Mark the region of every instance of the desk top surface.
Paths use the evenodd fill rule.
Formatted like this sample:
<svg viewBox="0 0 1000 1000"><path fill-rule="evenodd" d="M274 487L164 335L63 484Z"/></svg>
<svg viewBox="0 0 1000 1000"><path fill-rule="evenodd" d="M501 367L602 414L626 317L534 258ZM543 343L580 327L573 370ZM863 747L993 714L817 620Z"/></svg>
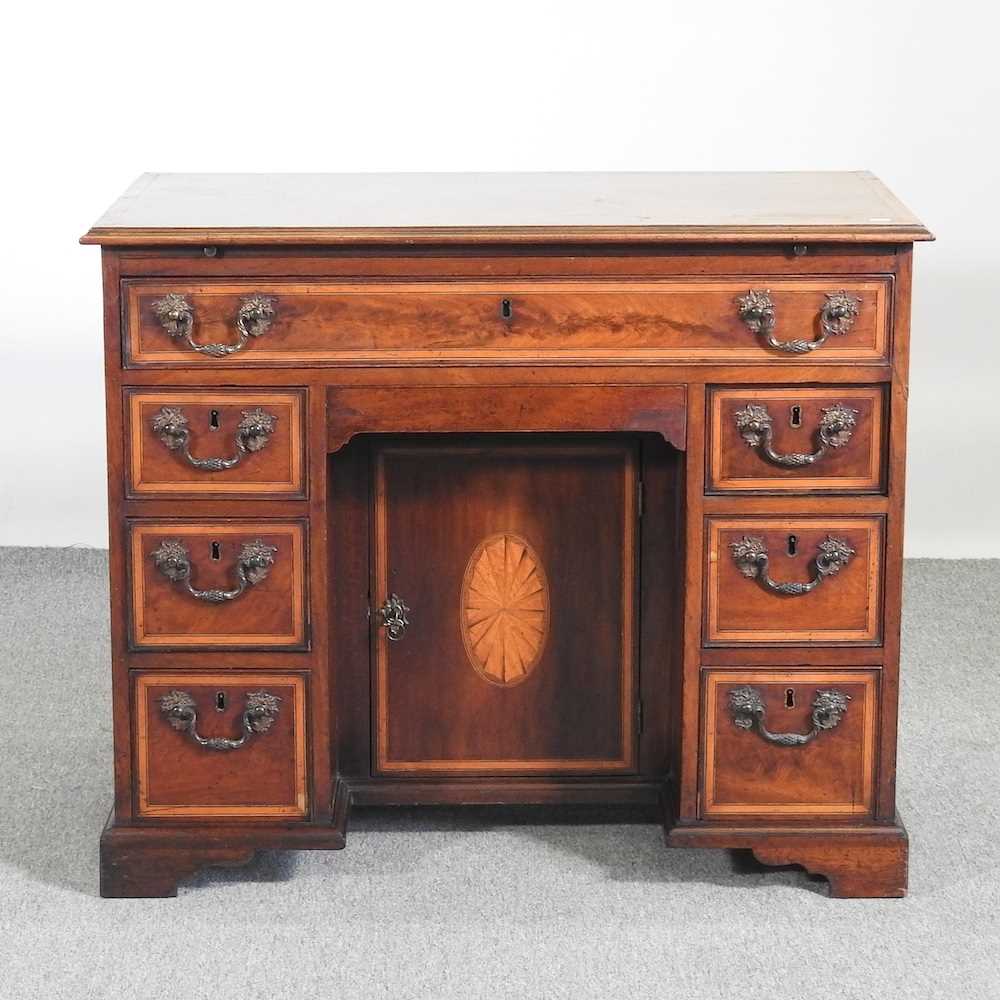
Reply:
<svg viewBox="0 0 1000 1000"><path fill-rule="evenodd" d="M861 242L909 242L934 238L918 219L873 175L867 172L661 173L629 173L143 174L80 241L108 245L204 244L309 245L444 243L662 243L802 241Z"/></svg>

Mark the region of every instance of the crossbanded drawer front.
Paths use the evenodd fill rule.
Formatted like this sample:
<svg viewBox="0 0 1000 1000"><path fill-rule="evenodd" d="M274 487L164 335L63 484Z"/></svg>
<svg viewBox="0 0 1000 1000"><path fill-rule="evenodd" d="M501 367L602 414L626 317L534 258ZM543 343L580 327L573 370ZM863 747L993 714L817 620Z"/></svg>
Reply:
<svg viewBox="0 0 1000 1000"><path fill-rule="evenodd" d="M301 674L272 672L219 673L146 671L133 673L137 811L141 817L180 818L208 817L237 819L304 818L308 812L306 766L306 680Z"/></svg>
<svg viewBox="0 0 1000 1000"><path fill-rule="evenodd" d="M306 495L304 396L302 391L269 390L183 389L127 390L126 454L128 496L143 498L186 496L205 498L232 496L300 498Z"/></svg>
<svg viewBox="0 0 1000 1000"><path fill-rule="evenodd" d="M131 643L133 649L180 648L279 648L302 649L307 647L306 612L306 529L304 521L224 520L173 521L137 519L129 523Z"/></svg>
<svg viewBox="0 0 1000 1000"><path fill-rule="evenodd" d="M703 688L703 744L701 814L707 818L746 816L787 818L816 817L855 819L872 814L878 686L878 671L866 670L714 670L705 672Z"/></svg>
<svg viewBox="0 0 1000 1000"><path fill-rule="evenodd" d="M882 635L881 604L884 521L880 515L858 517L819 516L713 517L707 519L706 555L705 644L710 646L773 645L878 645Z"/></svg>
<svg viewBox="0 0 1000 1000"><path fill-rule="evenodd" d="M742 278L736 279L676 279L653 281L550 280L498 282L313 282L264 280L195 282L136 279L122 282L126 309L126 362L131 366L163 365L244 366L308 363L418 363L438 360L495 362L591 360L829 363L887 360L889 347L888 324L891 278Z"/></svg>
<svg viewBox="0 0 1000 1000"><path fill-rule="evenodd" d="M748 388L718 388L711 391L709 411L710 419L708 493L721 493L750 491L774 493L884 492L884 443L888 426L883 387L877 386L831 386L827 387Z"/></svg>

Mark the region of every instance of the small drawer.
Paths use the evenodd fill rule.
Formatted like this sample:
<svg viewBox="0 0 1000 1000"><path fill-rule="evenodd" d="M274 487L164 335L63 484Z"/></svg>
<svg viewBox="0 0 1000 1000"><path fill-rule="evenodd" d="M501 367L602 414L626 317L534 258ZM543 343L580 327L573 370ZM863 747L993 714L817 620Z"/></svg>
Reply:
<svg viewBox="0 0 1000 1000"><path fill-rule="evenodd" d="M880 492L884 490L883 449L885 426L882 387L844 387L816 388L716 389L711 393L708 491L720 493L750 491L779 493L794 492Z"/></svg>
<svg viewBox="0 0 1000 1000"><path fill-rule="evenodd" d="M134 674L135 736L138 815L146 817L304 818L307 812L305 679L300 675L285 673L183 673L141 672Z"/></svg>
<svg viewBox="0 0 1000 1000"><path fill-rule="evenodd" d="M706 818L742 815L858 817L872 813L877 699L877 671L781 671L764 669L749 671L707 671L704 677L703 726L703 763L701 811Z"/></svg>
<svg viewBox="0 0 1000 1000"><path fill-rule="evenodd" d="M200 497L233 496L304 498L305 494L305 452L304 393L300 391L256 391L156 389L127 391L127 495L140 498L184 496Z"/></svg>
<svg viewBox="0 0 1000 1000"><path fill-rule="evenodd" d="M712 517L707 520L707 546L705 643L711 645L879 644L881 637L883 517L815 517Z"/></svg>
<svg viewBox="0 0 1000 1000"><path fill-rule="evenodd" d="M170 647L201 648L306 648L306 566L304 521L160 521L138 520L130 522L131 640L133 649Z"/></svg>
<svg viewBox="0 0 1000 1000"><path fill-rule="evenodd" d="M371 363L589 361L782 362L800 364L886 361L889 352L888 309L892 289L891 278L748 277L732 279L469 281L328 281L258 280L202 281L132 279L122 283L126 315L125 352L127 366L188 365L221 367Z"/></svg>

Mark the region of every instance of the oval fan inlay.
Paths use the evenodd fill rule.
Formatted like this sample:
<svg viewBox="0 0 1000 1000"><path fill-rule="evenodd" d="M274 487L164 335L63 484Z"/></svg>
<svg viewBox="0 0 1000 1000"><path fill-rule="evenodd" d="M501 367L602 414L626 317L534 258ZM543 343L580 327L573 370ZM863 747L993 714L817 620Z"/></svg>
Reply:
<svg viewBox="0 0 1000 1000"><path fill-rule="evenodd" d="M487 538L477 546L467 565L461 595L461 625L464 644L473 667L486 681L505 686L516 684L524 680L537 664L543 650L548 630L549 594L544 570L537 554L525 539L510 533L501 533Z"/></svg>

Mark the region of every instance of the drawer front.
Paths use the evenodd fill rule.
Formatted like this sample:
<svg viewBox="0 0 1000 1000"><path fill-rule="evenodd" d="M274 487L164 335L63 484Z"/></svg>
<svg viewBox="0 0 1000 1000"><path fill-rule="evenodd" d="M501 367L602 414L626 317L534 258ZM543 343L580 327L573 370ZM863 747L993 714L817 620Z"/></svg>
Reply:
<svg viewBox="0 0 1000 1000"><path fill-rule="evenodd" d="M328 282L254 281L204 282L134 280L123 282L127 316L126 353L128 365L273 365L278 364L458 361L509 362L549 360L648 360L834 363L885 360L888 352L887 320L891 278L862 279L830 278L622 281L406 282Z"/></svg>
<svg viewBox="0 0 1000 1000"><path fill-rule="evenodd" d="M304 394L299 391L264 391L242 392L219 389L197 390L170 389L127 392L127 448L128 494L133 497L186 496L202 497L244 495L259 497L276 496L296 498L305 496Z"/></svg>
<svg viewBox="0 0 1000 1000"><path fill-rule="evenodd" d="M882 387L842 387L820 388L716 389L711 393L708 492L881 492L884 488L884 459L885 422Z"/></svg>
<svg viewBox="0 0 1000 1000"><path fill-rule="evenodd" d="M300 675L284 673L226 673L222 674L141 672L134 675L135 735L138 815L152 817L303 818L307 812L305 679Z"/></svg>
<svg viewBox="0 0 1000 1000"><path fill-rule="evenodd" d="M708 645L878 644L881 638L881 613L883 520L880 516L858 517L772 517L708 518L705 640Z"/></svg>
<svg viewBox="0 0 1000 1000"><path fill-rule="evenodd" d="M702 816L709 817L748 815L858 817L872 813L877 700L876 671L764 671L710 671L705 673L703 697L703 753Z"/></svg>
<svg viewBox="0 0 1000 1000"><path fill-rule="evenodd" d="M130 522L131 640L134 649L172 647L199 648L306 648L306 582L305 523L298 521L136 521Z"/></svg>

